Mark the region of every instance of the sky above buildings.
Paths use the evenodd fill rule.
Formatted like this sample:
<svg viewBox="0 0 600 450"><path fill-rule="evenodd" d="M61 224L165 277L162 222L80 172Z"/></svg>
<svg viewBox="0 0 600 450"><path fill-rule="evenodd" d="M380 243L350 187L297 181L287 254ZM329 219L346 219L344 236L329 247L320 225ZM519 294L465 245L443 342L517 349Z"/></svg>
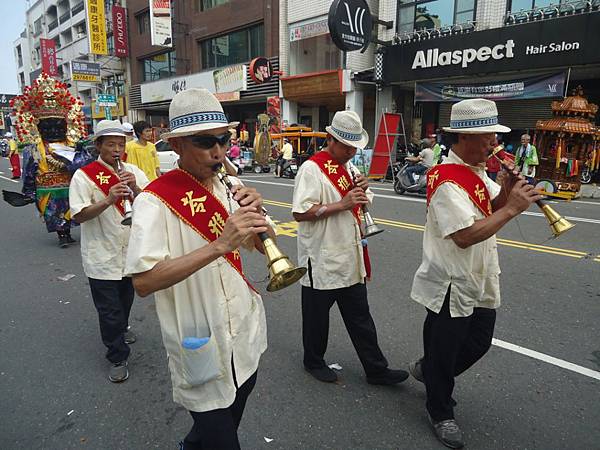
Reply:
<svg viewBox="0 0 600 450"><path fill-rule="evenodd" d="M25 22L26 0L14 0L12 1L3 1L1 10L2 18L2 23L0 27L0 94L13 94L18 93L18 86L13 44L25 27Z"/></svg>

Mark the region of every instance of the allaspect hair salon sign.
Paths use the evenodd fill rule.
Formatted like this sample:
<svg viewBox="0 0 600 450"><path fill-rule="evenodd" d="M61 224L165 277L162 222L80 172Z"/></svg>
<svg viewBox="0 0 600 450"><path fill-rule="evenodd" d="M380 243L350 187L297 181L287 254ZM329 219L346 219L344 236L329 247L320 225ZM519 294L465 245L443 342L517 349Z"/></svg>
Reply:
<svg viewBox="0 0 600 450"><path fill-rule="evenodd" d="M561 67L596 63L600 63L600 52L597 47L600 40L600 12L590 13L488 30L391 46L386 53L384 64L384 78L386 82L421 80L476 74L495 73L506 71Z"/></svg>

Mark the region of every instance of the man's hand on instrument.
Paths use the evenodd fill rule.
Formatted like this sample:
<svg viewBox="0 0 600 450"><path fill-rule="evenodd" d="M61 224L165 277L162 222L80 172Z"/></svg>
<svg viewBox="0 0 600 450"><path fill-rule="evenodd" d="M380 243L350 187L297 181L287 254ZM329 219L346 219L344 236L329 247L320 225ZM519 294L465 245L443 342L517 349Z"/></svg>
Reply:
<svg viewBox="0 0 600 450"><path fill-rule="evenodd" d="M113 204L120 200L124 197L130 195L131 191L125 182L122 181L110 187L107 199L110 204Z"/></svg>
<svg viewBox="0 0 600 450"><path fill-rule="evenodd" d="M356 187L349 192L346 196L344 196L340 203L343 209L347 210L351 210L357 205L368 204L368 198L364 190L360 187Z"/></svg>
<svg viewBox="0 0 600 450"><path fill-rule="evenodd" d="M244 186L240 185L234 185L231 190L233 194L233 198L242 206L250 206L255 208L259 213L262 209L263 201L261 194L254 188Z"/></svg>
<svg viewBox="0 0 600 450"><path fill-rule="evenodd" d="M123 170L118 173L119 177L121 181L122 182L126 184L133 190L136 186L136 179L134 174Z"/></svg>
<svg viewBox="0 0 600 450"><path fill-rule="evenodd" d="M265 217L260 213L255 211L255 207L251 206L242 206L230 216L226 222L222 233L216 241L221 247L220 251L224 254L228 253L240 247L242 243L249 235L266 232L268 227Z"/></svg>
<svg viewBox="0 0 600 450"><path fill-rule="evenodd" d="M355 177L355 183L357 187L359 187L365 191L368 189L369 185L368 180L363 174L357 173Z"/></svg>
<svg viewBox="0 0 600 450"><path fill-rule="evenodd" d="M528 209L531 204L543 198L543 196L538 193L533 186L523 179L518 179L510 192L506 205L506 207L513 211L515 216Z"/></svg>
<svg viewBox="0 0 600 450"><path fill-rule="evenodd" d="M510 163L502 167L502 170L499 171L496 178L496 183L500 185L504 190L506 192L510 192L518 180L523 180L524 178L515 167L515 164Z"/></svg>

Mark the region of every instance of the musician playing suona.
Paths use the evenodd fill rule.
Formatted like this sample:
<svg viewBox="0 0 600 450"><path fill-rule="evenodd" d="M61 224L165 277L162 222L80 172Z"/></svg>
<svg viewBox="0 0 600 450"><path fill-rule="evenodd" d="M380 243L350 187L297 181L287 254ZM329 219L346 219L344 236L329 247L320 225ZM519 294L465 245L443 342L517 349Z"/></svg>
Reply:
<svg viewBox="0 0 600 450"><path fill-rule="evenodd" d="M409 376L406 371L389 369L387 361L379 347L375 325L369 310L366 283L370 268L366 251L362 244L359 209L372 201L373 195L368 188L368 182L350 162L358 147L364 147L369 140L357 114L351 111L336 112L330 127L326 127L327 134L327 148L317 153L302 165L295 180L292 213L298 223L298 259L300 265L308 268L307 274L301 279L302 289L302 325L305 369L318 380L325 382L335 382L338 376L324 361L329 329L329 310L336 301L346 327L366 374L368 383L389 385L403 382Z"/></svg>
<svg viewBox="0 0 600 450"><path fill-rule="evenodd" d="M228 122L219 101L207 89L191 89L178 93L171 102L169 111L171 131L163 135L180 157L179 168L165 174L150 184L135 200L131 240L127 258L127 272L133 274L134 285L139 295L144 296L155 293L156 306L169 363L174 400L189 410L195 424L179 447L186 450L207 449L240 449L237 433L247 399L255 384L260 356L267 348L265 315L261 298L244 275L239 247L264 249L256 233L265 232L275 235L261 212L262 198L254 189L236 185L230 194L214 173L214 166L224 161L230 135L228 128L238 124ZM239 183L238 179L231 178L232 183Z"/></svg>
<svg viewBox="0 0 600 450"><path fill-rule="evenodd" d="M109 380L113 382L124 382L129 376L127 362L130 352L129 344L135 342L135 334L128 330L128 320L134 297L134 291L131 278L124 276L125 260L129 237L129 227L121 224L124 216L124 198L137 195L148 182L147 177L138 167L121 162L123 170L119 171L116 159L121 158L125 147L126 135L119 121L103 120L98 123L94 139L99 156L97 160L76 171L70 183L69 200L74 220L81 224L81 250L84 272L88 278L92 296L98 315L102 341L107 348L106 357L112 364L109 370Z"/></svg>
<svg viewBox="0 0 600 450"><path fill-rule="evenodd" d="M468 99L452 106L450 126L444 129L455 141L447 159L428 172L427 201L427 215L423 243L423 260L415 275L411 295L412 299L426 307L427 313L423 329L424 356L409 367L411 374L418 380L425 383L427 394L426 407L436 435L449 448L463 447L463 435L455 420L454 411L455 402L452 396L456 376L462 373L483 357L490 347L494 329L497 308L500 304L499 277L500 272L495 234L508 222L541 198L530 184L513 169L512 174L501 172L494 183L485 173L486 161L493 149L496 133L506 133L511 129L498 124L498 113L494 102L482 99Z"/></svg>

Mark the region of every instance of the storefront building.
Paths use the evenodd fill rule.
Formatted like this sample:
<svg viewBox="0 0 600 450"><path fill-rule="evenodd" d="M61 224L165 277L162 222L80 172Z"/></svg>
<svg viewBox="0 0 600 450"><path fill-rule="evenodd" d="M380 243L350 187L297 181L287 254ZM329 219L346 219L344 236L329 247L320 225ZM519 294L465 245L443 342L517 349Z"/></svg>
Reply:
<svg viewBox="0 0 600 450"><path fill-rule="evenodd" d="M205 87L219 97L230 120L240 121L252 135L257 114L267 111L267 102L270 97L278 96L278 0L260 0L249 2L242 0L171 0L172 47L151 45L150 13L147 0L128 0L131 49L137 60L132 60L131 67L132 86L129 95L132 120L146 119L154 128L166 128L168 124L168 105L177 92L194 87ZM262 80L254 80L249 73L251 62L258 57L265 57L270 62L271 78Z"/></svg>
<svg viewBox="0 0 600 450"><path fill-rule="evenodd" d="M325 131L325 126L330 123L335 112L346 109L356 111L362 118L364 127L369 132L372 146L375 122L375 88L373 84L359 84L355 78L355 74L373 67L373 49L371 45L364 53L356 52L343 53L333 42L328 29L328 13L332 2L320 0L280 0L280 50L282 118L284 124L302 124L319 131ZM377 14L377 1L367 1L372 14Z"/></svg>
<svg viewBox="0 0 600 450"><path fill-rule="evenodd" d="M552 117L551 103L581 86L585 95L591 103L600 103L600 18L599 3L563 3L555 7L537 0L486 0L482 1L434 0L411 3L399 2L388 3L387 14L396 18L395 44L387 48L384 60L384 80L392 107L403 113L408 134L414 141L434 133L440 128L449 124L451 105L465 98L482 97L496 100L501 122L514 130L506 138L507 143L518 143L520 134L533 131L538 120ZM526 8L528 11L512 14L511 10Z"/></svg>

